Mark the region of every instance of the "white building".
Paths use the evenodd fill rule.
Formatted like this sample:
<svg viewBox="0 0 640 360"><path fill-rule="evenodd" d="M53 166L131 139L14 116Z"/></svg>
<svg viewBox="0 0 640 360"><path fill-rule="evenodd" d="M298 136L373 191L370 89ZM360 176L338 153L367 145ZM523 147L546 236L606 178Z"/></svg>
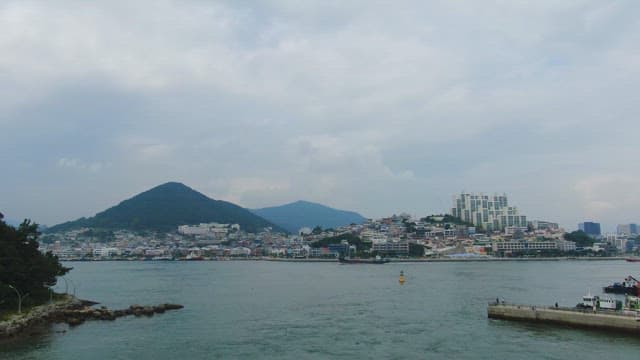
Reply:
<svg viewBox="0 0 640 360"><path fill-rule="evenodd" d="M93 256L96 257L104 257L117 256L121 254L121 253L120 249L115 248L111 247L103 247L101 248L97 248L93 250Z"/></svg>
<svg viewBox="0 0 640 360"><path fill-rule="evenodd" d="M527 227L527 223L526 216L519 214L517 208L513 206L509 206L506 194L489 196L481 193L462 193L454 196L453 201L452 215L477 226L482 226L485 230L492 231L501 231L508 227Z"/></svg>
<svg viewBox="0 0 640 360"><path fill-rule="evenodd" d="M559 229L559 225L560 224L551 222L545 221L535 220L531 222L531 224L534 230L557 230Z"/></svg>
<svg viewBox="0 0 640 360"><path fill-rule="evenodd" d="M376 243L372 244L371 251L376 251L382 254L392 254L405 255L409 253L409 242L387 242L385 243Z"/></svg>
<svg viewBox="0 0 640 360"><path fill-rule="evenodd" d="M193 235L208 236L223 237L232 229L238 230L240 226L236 224L232 225L228 224L210 223L202 223L198 225L182 225L178 227L178 233L185 235Z"/></svg>

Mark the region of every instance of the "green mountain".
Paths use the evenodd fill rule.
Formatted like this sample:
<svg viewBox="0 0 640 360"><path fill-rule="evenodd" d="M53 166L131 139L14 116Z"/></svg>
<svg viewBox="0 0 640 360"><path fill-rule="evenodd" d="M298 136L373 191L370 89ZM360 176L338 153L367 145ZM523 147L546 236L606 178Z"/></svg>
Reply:
<svg viewBox="0 0 640 360"><path fill-rule="evenodd" d="M180 183L169 182L139 194L89 218L83 218L50 227L47 232L59 232L84 227L111 229L166 231L176 230L179 225L206 223L211 222L239 224L242 230L249 232L257 232L266 227L270 227L275 231L284 231L284 230L244 208L228 202L212 199Z"/></svg>
<svg viewBox="0 0 640 360"><path fill-rule="evenodd" d="M366 218L355 212L335 209L320 204L304 201L297 201L292 203L280 206L251 210L256 214L285 229L292 233L296 233L301 227L311 227L320 226L323 228L334 228L351 224L353 223L360 224L366 221Z"/></svg>

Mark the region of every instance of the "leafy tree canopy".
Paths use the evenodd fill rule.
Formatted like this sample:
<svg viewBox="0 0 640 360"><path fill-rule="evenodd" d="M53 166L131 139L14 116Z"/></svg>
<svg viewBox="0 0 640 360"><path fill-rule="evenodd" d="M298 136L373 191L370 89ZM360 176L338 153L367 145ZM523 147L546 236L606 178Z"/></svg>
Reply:
<svg viewBox="0 0 640 360"><path fill-rule="evenodd" d="M577 247L587 247L592 246L595 240L588 235L583 231L582 230L578 230L570 233L565 233L563 237L566 240L575 242Z"/></svg>
<svg viewBox="0 0 640 360"><path fill-rule="evenodd" d="M29 294L29 300L33 303L48 297L49 288L55 285L57 281L56 277L64 275L71 269L61 265L58 259L50 253L42 254L38 249L39 245L37 241L39 234L38 225L26 219L17 229L4 222L2 214L0 214L0 306L13 306L16 300L14 288L23 294Z"/></svg>
<svg viewBox="0 0 640 360"><path fill-rule="evenodd" d="M337 236L329 237L324 238L315 242L311 244L311 247L318 248L325 247L331 244L340 244L344 239L351 245L355 245L358 250L370 249L370 244L366 243L359 237L350 233L344 233L346 234L341 234Z"/></svg>

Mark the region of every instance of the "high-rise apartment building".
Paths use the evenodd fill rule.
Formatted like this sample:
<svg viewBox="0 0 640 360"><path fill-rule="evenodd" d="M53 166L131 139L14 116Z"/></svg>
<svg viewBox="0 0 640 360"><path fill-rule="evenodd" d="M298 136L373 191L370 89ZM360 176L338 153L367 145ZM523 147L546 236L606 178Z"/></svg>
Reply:
<svg viewBox="0 0 640 360"><path fill-rule="evenodd" d="M594 237L602 235L601 234L601 230L600 223L590 222L584 222L578 224L579 230L581 230L586 233L586 234Z"/></svg>
<svg viewBox="0 0 640 360"><path fill-rule="evenodd" d="M508 227L527 227L527 223L526 216L519 214L517 208L508 205L506 194L489 196L482 193L462 193L453 196L453 207L451 211L452 215L489 231L501 231Z"/></svg>

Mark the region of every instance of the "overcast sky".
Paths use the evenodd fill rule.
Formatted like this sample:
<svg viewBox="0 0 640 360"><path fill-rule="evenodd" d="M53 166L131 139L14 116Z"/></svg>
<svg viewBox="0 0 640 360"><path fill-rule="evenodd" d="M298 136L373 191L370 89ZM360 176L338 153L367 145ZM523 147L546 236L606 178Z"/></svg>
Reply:
<svg viewBox="0 0 640 360"><path fill-rule="evenodd" d="M572 231L580 221L595 220L611 231L617 223L640 222L639 112L640 96L640 1L625 1L267 1L256 3L240 1L75 1L21 1L0 2L0 210L10 219L30 218L49 225L97 213L133 195L168 181L179 181L211 197L253 208L277 205L302 199L350 210L375 218L402 212L421 216L448 211L455 192L507 193L510 202L531 219L557 221Z"/></svg>

